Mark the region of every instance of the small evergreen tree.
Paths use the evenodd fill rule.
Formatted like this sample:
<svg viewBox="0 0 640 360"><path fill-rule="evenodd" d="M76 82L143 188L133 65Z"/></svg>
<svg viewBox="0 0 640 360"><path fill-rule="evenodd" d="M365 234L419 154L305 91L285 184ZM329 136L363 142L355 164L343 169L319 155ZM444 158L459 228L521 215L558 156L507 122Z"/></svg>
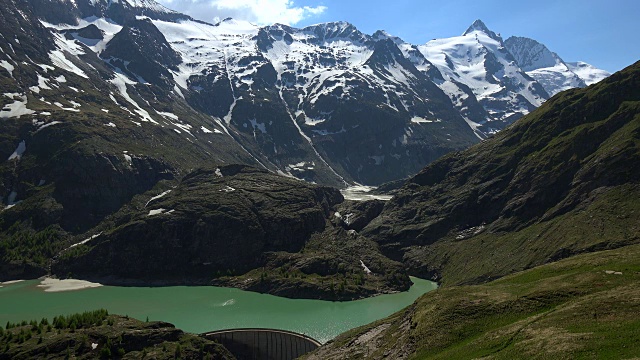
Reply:
<svg viewBox="0 0 640 360"><path fill-rule="evenodd" d="M111 355L111 350L109 347L105 346L100 350L100 357L104 359L108 359L111 358L112 354Z"/></svg>

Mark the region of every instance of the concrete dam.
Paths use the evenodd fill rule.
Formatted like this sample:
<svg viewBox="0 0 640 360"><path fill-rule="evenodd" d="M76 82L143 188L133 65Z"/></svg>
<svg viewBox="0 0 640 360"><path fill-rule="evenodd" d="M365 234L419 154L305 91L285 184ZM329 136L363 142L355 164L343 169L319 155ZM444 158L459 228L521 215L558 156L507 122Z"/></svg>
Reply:
<svg viewBox="0 0 640 360"><path fill-rule="evenodd" d="M256 360L290 360L295 359L318 348L321 344L313 338L300 334L283 330L269 329L231 329L205 333L200 335L208 339L216 341L224 346L235 356L239 359Z"/></svg>

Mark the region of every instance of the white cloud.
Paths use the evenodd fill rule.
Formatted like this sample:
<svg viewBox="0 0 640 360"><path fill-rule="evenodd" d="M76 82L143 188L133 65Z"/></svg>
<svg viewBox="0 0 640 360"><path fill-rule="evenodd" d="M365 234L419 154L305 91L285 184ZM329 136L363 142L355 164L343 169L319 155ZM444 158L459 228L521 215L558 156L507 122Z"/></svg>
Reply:
<svg viewBox="0 0 640 360"><path fill-rule="evenodd" d="M172 9L189 15L197 19L209 22L212 22L229 17L236 19L249 21L261 25L267 25L275 23L280 23L290 25L294 25L305 19L319 15L326 11L327 7L323 6L296 6L293 0L158 0L164 5Z"/></svg>

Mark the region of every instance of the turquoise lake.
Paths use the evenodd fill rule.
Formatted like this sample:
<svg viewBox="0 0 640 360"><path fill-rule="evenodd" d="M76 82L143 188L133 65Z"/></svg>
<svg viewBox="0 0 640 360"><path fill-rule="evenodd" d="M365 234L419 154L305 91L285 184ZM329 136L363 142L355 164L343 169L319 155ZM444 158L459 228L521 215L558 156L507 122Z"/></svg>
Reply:
<svg viewBox="0 0 640 360"><path fill-rule="evenodd" d="M25 281L0 287L0 324L4 325L8 321L15 322L73 313L103 308L114 314L126 315L142 320L159 320L169 322L188 332L196 333L233 328L271 328L287 330L305 334L323 343L350 329L367 324L387 316L409 305L423 294L437 288L437 283L412 277L413 285L409 291L348 302L334 302L314 300L295 300L229 288L211 287L122 287L108 286L64 292L46 292L37 286L40 280Z"/></svg>

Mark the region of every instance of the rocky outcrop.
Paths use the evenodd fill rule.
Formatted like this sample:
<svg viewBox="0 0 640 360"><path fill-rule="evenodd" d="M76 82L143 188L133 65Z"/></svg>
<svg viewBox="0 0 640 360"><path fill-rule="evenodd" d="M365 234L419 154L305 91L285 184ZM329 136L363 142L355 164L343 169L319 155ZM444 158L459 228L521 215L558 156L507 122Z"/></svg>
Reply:
<svg viewBox="0 0 640 360"><path fill-rule="evenodd" d="M172 88L173 76L171 71L178 71L177 67L182 61L181 56L172 48L163 35L153 24L149 19L130 21L124 28L113 37L108 46L100 55L106 61L133 79L140 77L139 82L150 82L163 88Z"/></svg>
<svg viewBox="0 0 640 360"><path fill-rule="evenodd" d="M335 208L343 199L338 190L309 184L241 165L229 165L216 168L197 170L185 176L176 186L153 197L140 208L128 208L115 215L99 236L62 254L52 268L56 274L95 279L109 283L168 284L208 284L227 285L292 297L343 299L407 289L410 283L400 264L387 259L379 253L373 243L332 224ZM376 275L365 275L361 260L369 264Z"/></svg>
<svg viewBox="0 0 640 360"><path fill-rule="evenodd" d="M380 200L371 200L367 201L344 201L338 208L340 215L340 223L347 229L359 232L382 212L385 202Z"/></svg>

